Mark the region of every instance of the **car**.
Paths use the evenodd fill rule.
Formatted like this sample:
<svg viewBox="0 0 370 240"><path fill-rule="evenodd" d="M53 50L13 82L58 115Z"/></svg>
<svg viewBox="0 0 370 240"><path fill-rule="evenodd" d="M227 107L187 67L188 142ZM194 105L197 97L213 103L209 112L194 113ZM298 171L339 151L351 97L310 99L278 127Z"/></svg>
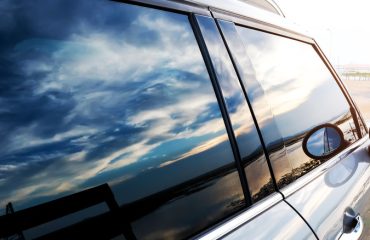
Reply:
<svg viewBox="0 0 370 240"><path fill-rule="evenodd" d="M298 26L288 21L274 1L200 0L175 1L157 0L118 1L84 0L11 0L0 1L0 173L0 239L292 239L368 239L370 235L370 175L369 132L359 110L336 72L315 40Z"/></svg>

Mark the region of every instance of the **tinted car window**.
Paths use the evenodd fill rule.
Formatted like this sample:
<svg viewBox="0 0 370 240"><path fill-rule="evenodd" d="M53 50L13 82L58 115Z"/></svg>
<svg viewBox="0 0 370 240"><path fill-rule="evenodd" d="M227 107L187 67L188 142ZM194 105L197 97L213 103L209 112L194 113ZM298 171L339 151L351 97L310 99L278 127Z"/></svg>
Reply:
<svg viewBox="0 0 370 240"><path fill-rule="evenodd" d="M223 96L228 112L240 154L253 203L274 192L274 187L265 155L264 154L260 139L240 84L234 68L221 36L213 19L206 17L198 17L199 25L207 45Z"/></svg>
<svg viewBox="0 0 370 240"><path fill-rule="evenodd" d="M163 11L107 1L40 1L1 1L0 6L0 121L1 143L0 160L0 210L8 215L14 215L21 226L27 226L24 233L16 232L32 238L47 234L49 238L65 236L65 240L72 236L115 237L123 233L128 238L134 236L139 239L172 238L183 238L198 232L241 208L244 204L244 198L232 151L214 92L198 46L187 16ZM12 227L10 219L3 215L0 219L0 237L10 234ZM57 218L49 227L39 228L31 224ZM86 232L79 229L80 221L89 218L84 224ZM58 215L58 208L69 216L63 217ZM58 229L58 234L51 235Z"/></svg>
<svg viewBox="0 0 370 240"><path fill-rule="evenodd" d="M314 127L324 123L332 123L338 126L343 132L346 140L352 143L358 139L356 128L353 122L349 104L329 71L311 45L271 34L238 26L237 30L244 44L245 53L249 58L251 64L243 65L244 70L260 83L265 94L273 115L279 132L284 141L286 157L274 159L272 163L276 179L279 186L283 186L313 169L323 161L312 160L302 151L302 140L306 133ZM249 79L244 77L244 85L248 88ZM264 137L268 143L271 136L265 133ZM258 98L251 100L258 102Z"/></svg>

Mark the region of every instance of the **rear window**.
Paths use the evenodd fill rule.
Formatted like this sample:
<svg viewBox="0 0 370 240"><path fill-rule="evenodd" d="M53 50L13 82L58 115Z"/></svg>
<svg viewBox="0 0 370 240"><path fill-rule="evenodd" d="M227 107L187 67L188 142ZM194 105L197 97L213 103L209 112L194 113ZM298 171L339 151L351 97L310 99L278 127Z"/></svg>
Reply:
<svg viewBox="0 0 370 240"><path fill-rule="evenodd" d="M0 217L0 237L21 235L27 239L43 236L47 238L63 237L134 238L142 239L165 238L177 239L190 236L244 207L244 199L231 148L217 101L197 43L187 16L153 9L106 1L1 1L0 9L0 211L7 214ZM11 222L9 216L15 216Z"/></svg>

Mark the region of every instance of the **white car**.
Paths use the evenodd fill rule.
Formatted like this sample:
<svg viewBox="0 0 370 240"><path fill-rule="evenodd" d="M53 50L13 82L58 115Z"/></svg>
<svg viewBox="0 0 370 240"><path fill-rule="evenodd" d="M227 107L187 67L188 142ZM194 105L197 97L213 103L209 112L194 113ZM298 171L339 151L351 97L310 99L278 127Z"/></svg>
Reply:
<svg viewBox="0 0 370 240"><path fill-rule="evenodd" d="M6 0L0 2L0 209L0 239L284 239L370 239L370 158L367 148L369 144L368 130L355 104L333 68L313 38L285 19L280 9L272 1L202 0L177 1L155 0L124 1L79 0Z"/></svg>

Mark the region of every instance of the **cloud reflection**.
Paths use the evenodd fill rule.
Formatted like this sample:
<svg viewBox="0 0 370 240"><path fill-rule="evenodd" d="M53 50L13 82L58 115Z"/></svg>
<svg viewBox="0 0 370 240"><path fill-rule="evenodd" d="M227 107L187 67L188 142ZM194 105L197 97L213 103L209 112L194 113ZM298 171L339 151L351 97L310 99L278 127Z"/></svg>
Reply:
<svg viewBox="0 0 370 240"><path fill-rule="evenodd" d="M0 76L0 130L2 134L0 162L0 210L9 202L13 202L17 210L108 181L117 185L147 171L168 167L180 161L188 161L188 167L195 161L192 157L203 153L199 171L186 173L182 178L150 191L156 191L233 162L232 155L216 99L192 30L186 16L133 6L117 7L117 3L102 3L98 1L56 1L49 3L39 2L44 6L42 12L35 4L5 1L0 4L1 22L5 21L10 24L0 26L1 34L10 37L0 39ZM125 202L133 198L117 191L117 198ZM215 159L208 165L208 155L212 155ZM169 171L176 175L177 167L171 167ZM67 8L64 14L60 14L60 8ZM142 195L149 194L144 186ZM94 9L99 9L99 14L95 15Z"/></svg>

